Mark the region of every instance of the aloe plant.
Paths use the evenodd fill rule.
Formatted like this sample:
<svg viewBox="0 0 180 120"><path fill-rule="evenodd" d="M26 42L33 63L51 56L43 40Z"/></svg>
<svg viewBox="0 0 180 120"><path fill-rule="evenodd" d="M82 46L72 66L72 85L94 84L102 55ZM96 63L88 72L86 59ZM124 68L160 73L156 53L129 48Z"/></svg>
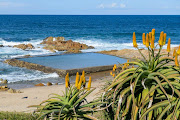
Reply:
<svg viewBox="0 0 180 120"><path fill-rule="evenodd" d="M86 99L86 98L89 94L95 90L95 88L91 88L91 77L90 77L87 88L85 88L85 84L87 83L83 83L81 82L85 81L85 75L84 71L83 73L80 80L79 79L80 77L78 73L77 72L76 79L75 87L74 85L70 85L69 80L69 74L66 75L65 80L65 92L62 96L57 94L51 94L49 99L44 101L39 105L33 105L29 107L35 107L38 109L35 111L40 113L40 117L37 119L44 118L54 120L71 120L84 119L95 120L97 119L90 115L94 113L92 112L95 112L95 108L93 108L93 106L101 103L102 102L95 102L97 101L89 102Z"/></svg>
<svg viewBox="0 0 180 120"><path fill-rule="evenodd" d="M120 120L162 120L162 119L169 120L180 120L180 82L179 84L180 76L180 69L177 58L178 53L175 53L175 59L172 57L170 57L170 40L169 38L167 50L168 54L161 54L162 48L166 42L166 34L161 31L159 42L156 46L154 46L155 36L155 29L153 29L151 33L147 34L145 39L145 32L143 35L143 43L147 48L149 56L148 58L143 55L136 42L136 37L134 32L133 35L133 46L138 49L143 58L142 60L138 59L132 62L128 62L129 65L135 65L135 68L130 68L123 70L117 75L109 86L105 90L102 96L102 102L106 101L109 104L104 104L101 106L105 108L105 114L109 119ZM159 47L158 53L153 52ZM168 63L175 63L173 65ZM178 50L180 52L180 46Z"/></svg>

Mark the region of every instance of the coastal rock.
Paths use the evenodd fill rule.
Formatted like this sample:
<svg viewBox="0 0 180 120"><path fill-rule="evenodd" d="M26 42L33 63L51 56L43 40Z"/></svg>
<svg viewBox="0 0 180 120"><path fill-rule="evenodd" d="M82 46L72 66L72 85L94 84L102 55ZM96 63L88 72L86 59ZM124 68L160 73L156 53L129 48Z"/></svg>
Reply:
<svg viewBox="0 0 180 120"><path fill-rule="evenodd" d="M1 79L0 82L1 80L1 84L7 84L9 82L6 80Z"/></svg>
<svg viewBox="0 0 180 120"><path fill-rule="evenodd" d="M35 48L32 44L28 43L30 44L22 44L12 46L23 50L30 49L34 49Z"/></svg>
<svg viewBox="0 0 180 120"><path fill-rule="evenodd" d="M8 89L7 85L3 86L0 86L0 91L7 91L9 88Z"/></svg>
<svg viewBox="0 0 180 120"><path fill-rule="evenodd" d="M2 45L0 45L0 47L5 47Z"/></svg>
<svg viewBox="0 0 180 120"><path fill-rule="evenodd" d="M10 93L22 93L20 90L16 90L11 88L7 91Z"/></svg>
<svg viewBox="0 0 180 120"><path fill-rule="evenodd" d="M35 86L46 86L42 83L38 83L40 84L36 84Z"/></svg>
<svg viewBox="0 0 180 120"><path fill-rule="evenodd" d="M64 37L49 37L45 39L44 39L42 43L40 43L45 45L45 47L43 47L43 48L52 52L55 52L56 50L59 51L68 51L70 53L77 53L81 52L79 50L87 49L91 49L95 48L93 46L89 46L85 44L82 44L78 42L74 42L71 40L65 41Z"/></svg>
<svg viewBox="0 0 180 120"><path fill-rule="evenodd" d="M69 49L69 51L68 49L66 53L82 53L80 50L76 49Z"/></svg>
<svg viewBox="0 0 180 120"><path fill-rule="evenodd" d="M51 82L47 82L47 86L51 86L53 84Z"/></svg>

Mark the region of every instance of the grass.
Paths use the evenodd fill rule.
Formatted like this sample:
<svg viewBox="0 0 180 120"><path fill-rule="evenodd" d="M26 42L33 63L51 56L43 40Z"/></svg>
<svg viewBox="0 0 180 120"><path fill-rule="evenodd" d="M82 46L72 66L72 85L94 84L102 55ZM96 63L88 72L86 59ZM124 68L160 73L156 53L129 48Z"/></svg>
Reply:
<svg viewBox="0 0 180 120"><path fill-rule="evenodd" d="M2 112L1 110L0 115L0 120L36 120L38 116L36 113L36 115L32 115L31 113L15 112Z"/></svg>

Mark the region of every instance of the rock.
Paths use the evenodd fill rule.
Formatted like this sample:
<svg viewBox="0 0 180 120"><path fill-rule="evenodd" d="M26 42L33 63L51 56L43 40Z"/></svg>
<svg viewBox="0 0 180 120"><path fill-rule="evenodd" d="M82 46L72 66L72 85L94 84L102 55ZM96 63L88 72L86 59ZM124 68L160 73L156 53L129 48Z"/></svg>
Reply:
<svg viewBox="0 0 180 120"><path fill-rule="evenodd" d="M33 57L30 55L24 55L26 56L22 56L25 58Z"/></svg>
<svg viewBox="0 0 180 120"><path fill-rule="evenodd" d="M1 80L1 84L7 84L9 82L6 80Z"/></svg>
<svg viewBox="0 0 180 120"><path fill-rule="evenodd" d="M23 50L28 49L34 49L35 48L32 44L28 43L30 44L24 44L14 45L13 47L19 48Z"/></svg>
<svg viewBox="0 0 180 120"><path fill-rule="evenodd" d="M21 91L10 88L8 91L10 93L23 93Z"/></svg>
<svg viewBox="0 0 180 120"><path fill-rule="evenodd" d="M70 49L65 53L82 53L80 50L76 49Z"/></svg>
<svg viewBox="0 0 180 120"><path fill-rule="evenodd" d="M0 45L0 47L5 47L2 45Z"/></svg>
<svg viewBox="0 0 180 120"><path fill-rule="evenodd" d="M45 45L47 46L43 47L45 49L50 51L55 52L55 50L62 51L68 51L70 53L77 53L81 52L78 50L87 49L91 49L95 48L93 46L89 46L85 44L82 44L77 42L73 42L72 40L65 41L64 37L49 37L45 39L44 38L43 42L40 43Z"/></svg>
<svg viewBox="0 0 180 120"><path fill-rule="evenodd" d="M38 83L40 84L36 84L35 86L46 86L42 83Z"/></svg>
<svg viewBox="0 0 180 120"><path fill-rule="evenodd" d="M51 86L53 84L51 82L47 82L47 86Z"/></svg>
<svg viewBox="0 0 180 120"><path fill-rule="evenodd" d="M28 97L27 95L26 97L22 97L22 99L27 99Z"/></svg>
<svg viewBox="0 0 180 120"><path fill-rule="evenodd" d="M0 91L5 91L9 89L7 86L7 85L3 86L0 86Z"/></svg>
<svg viewBox="0 0 180 120"><path fill-rule="evenodd" d="M58 85L58 83L55 83L55 85Z"/></svg>

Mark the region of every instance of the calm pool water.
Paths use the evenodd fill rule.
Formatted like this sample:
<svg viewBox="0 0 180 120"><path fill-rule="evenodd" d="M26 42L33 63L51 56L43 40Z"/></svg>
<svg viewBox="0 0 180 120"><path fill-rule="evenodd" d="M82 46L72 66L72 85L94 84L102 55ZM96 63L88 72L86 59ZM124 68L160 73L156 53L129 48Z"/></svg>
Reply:
<svg viewBox="0 0 180 120"><path fill-rule="evenodd" d="M82 53L78 54L70 54L54 56L36 57L28 58L24 58L18 59L27 62L38 64L45 66L52 67L52 68L65 69L65 70L70 69L82 68L91 67L100 66L111 65L120 63L124 63L128 60L125 59L113 56L107 55L96 53Z"/></svg>

